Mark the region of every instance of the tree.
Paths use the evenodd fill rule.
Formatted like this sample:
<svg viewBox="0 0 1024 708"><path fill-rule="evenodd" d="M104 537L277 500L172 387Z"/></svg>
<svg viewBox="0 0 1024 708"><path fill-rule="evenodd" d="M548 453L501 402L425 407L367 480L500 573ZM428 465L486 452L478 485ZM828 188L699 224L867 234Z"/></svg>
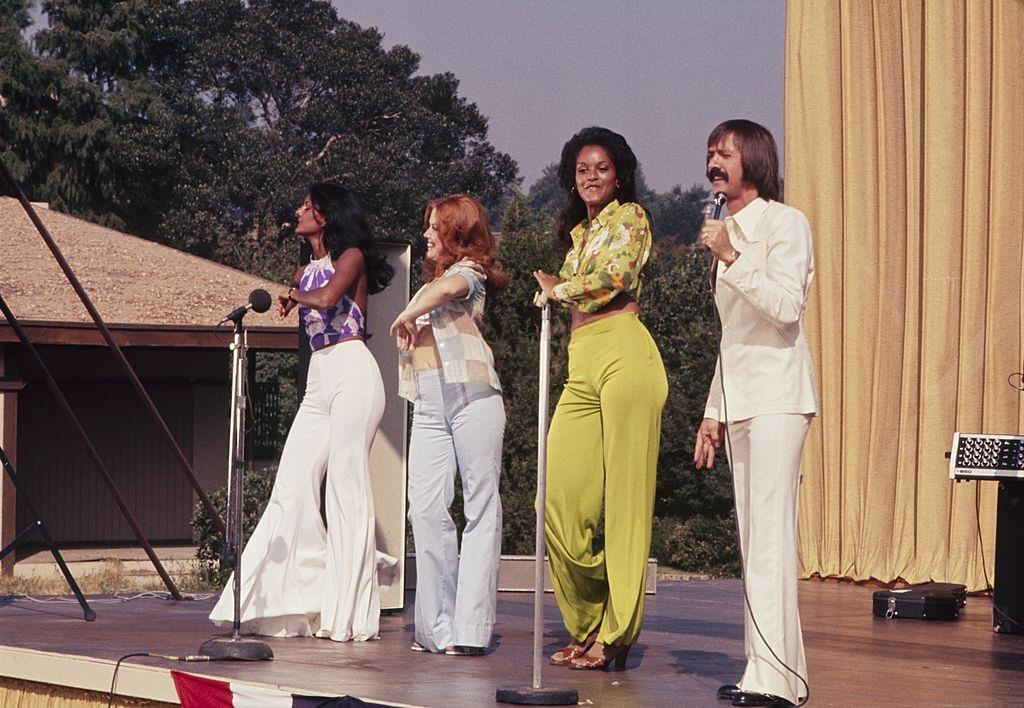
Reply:
<svg viewBox="0 0 1024 708"><path fill-rule="evenodd" d="M294 266L293 252L274 238L311 181L338 180L357 193L380 234L405 238L418 231L425 202L442 193L470 191L490 206L503 200L516 180L515 162L488 144L486 119L458 93L458 82L452 74L417 76L419 57L406 46L383 50L379 33L339 18L334 8L325 0L191 0L140 0L136 2L48 0L44 5L51 25L39 33L34 67L59 78L50 111L19 109L13 125L1 124L4 140L19 133L45 135L44 149L18 142L11 153L26 166L21 172L27 191L63 210L269 277L284 277Z"/></svg>
<svg viewBox="0 0 1024 708"><path fill-rule="evenodd" d="M45 72L31 52L23 33L30 26L29 3L24 0L0 0L0 133L3 137L1 156L17 178L24 179L30 175L31 163L23 157L30 153L36 137L36 127L42 121L37 117L46 107L36 100L46 83Z"/></svg>
<svg viewBox="0 0 1024 708"><path fill-rule="evenodd" d="M659 347L669 381L669 394L663 419L656 504L656 513L685 519L695 515L721 516L731 513L732 496L731 483L722 455L718 455L715 470L694 471L692 459L697 427L701 422L711 377L716 364L718 335L707 277L708 265L704 252L696 249L665 244L652 254L641 299L644 323Z"/></svg>
<svg viewBox="0 0 1024 708"><path fill-rule="evenodd" d="M555 218L559 212L565 197L565 193L558 181L558 163L552 163L545 167L541 175L530 188L526 198L526 204L542 218Z"/></svg>
<svg viewBox="0 0 1024 708"><path fill-rule="evenodd" d="M483 334L491 346L502 385L506 411L506 425L503 452L503 474L501 486L504 512L503 549L505 553L532 554L534 549L534 524L537 466L537 424L540 311L532 302L537 288L532 272L538 269L554 272L561 266L562 254L554 245L552 220L540 216L527 206L526 198L517 193L509 201L501 223L498 256L510 277L510 286L488 305ZM568 321L553 305L549 402L552 412L566 375L565 345L568 338Z"/></svg>
<svg viewBox="0 0 1024 708"><path fill-rule="evenodd" d="M49 201L52 207L122 229L126 223L117 212L118 162L114 150L119 135L129 128L138 110L132 89L136 83L146 83L147 57L157 26L153 18L166 8L171 0L142 0L132 3L107 1L69 2L62 0L49 0L42 5L50 18L50 26L37 33L34 41L39 54L32 54L22 43L17 72L20 85L12 86L6 108L11 117L0 128L8 148L7 158L14 163L27 192L35 198Z"/></svg>
<svg viewBox="0 0 1024 708"><path fill-rule="evenodd" d="M403 237L418 233L424 204L439 193L470 191L487 203L501 199L515 179L517 169L509 156L496 152L486 140L486 121L474 106L457 95L458 83L451 73L417 77L419 57L404 45L385 51L378 32L338 18L330 3L314 1L262 0L243 5L235 0L195 0L179 7L175 51L167 63L165 84L174 90L164 97L169 113L154 125L179 143L186 156L171 187L182 197L164 214L162 233L177 241L205 232L213 258L272 276L268 264L282 261L272 237L312 181L331 178L349 186L359 197L381 234ZM227 212L216 233L209 230L210 215ZM197 128L203 137L200 152L195 151ZM190 97L186 105L173 101L173 95Z"/></svg>
<svg viewBox="0 0 1024 708"><path fill-rule="evenodd" d="M666 193L655 193L649 207L658 237L663 240L668 239L678 244L691 244L695 243L704 219L703 209L709 197L709 191L698 183L684 191L678 184Z"/></svg>
<svg viewBox="0 0 1024 708"><path fill-rule="evenodd" d="M484 326L503 385L507 414L502 491L505 508L504 552L532 553L535 483L539 311L531 304L536 268L557 272L565 250L553 243L552 216L562 201L552 165L526 197L513 191L517 166L487 142L487 120L458 93L458 82L450 73L416 77L418 58L407 46L383 50L379 32L342 20L324 0L136 0L132 2L49 0L44 5L51 21L32 51L21 34L28 22L27 1L1 0L0 135L7 159L34 198L49 200L58 208L269 277L283 277L294 269L294 248L274 238L311 181L340 180L359 196L381 235L407 237L420 231L423 205L434 196L457 191L470 192L492 207L506 200L498 254L512 278L510 287L490 303ZM731 489L723 467L700 475L690 469L693 436L701 416L717 338L706 294L703 255L674 243L692 229L693 206L700 202L700 188L660 195L647 188L640 172L638 196L651 210L659 237L641 300L645 321L661 350L671 384L662 433L656 504L655 554L695 570L729 568ZM551 406L565 379L568 318L559 306L553 312Z"/></svg>

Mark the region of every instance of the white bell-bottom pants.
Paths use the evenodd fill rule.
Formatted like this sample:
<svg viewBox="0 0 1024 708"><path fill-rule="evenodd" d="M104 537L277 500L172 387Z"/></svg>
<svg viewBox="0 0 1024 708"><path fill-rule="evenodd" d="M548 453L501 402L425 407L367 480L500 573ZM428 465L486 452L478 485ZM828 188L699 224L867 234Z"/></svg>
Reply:
<svg viewBox="0 0 1024 708"><path fill-rule="evenodd" d="M441 651L450 646L488 647L491 639L496 613L498 567L501 549L502 511L499 488L505 415L502 395L488 387L463 402L459 384L445 384L441 370L417 372L420 400L415 403L409 457L409 516L415 540L416 566L415 639L429 651ZM453 501L456 469L461 475L466 524L462 535L461 562L455 525L448 510Z"/></svg>
<svg viewBox="0 0 1024 708"><path fill-rule="evenodd" d="M807 672L797 598L798 564L797 533L797 494L799 485L801 452L810 422L810 416L795 414L762 415L728 424L729 443L726 447L733 469L735 496L741 548L743 553L745 585L750 608L744 607L746 669L738 685L742 691L771 694L795 703L807 693L803 683L772 656L772 651L789 667L806 679Z"/></svg>
<svg viewBox="0 0 1024 708"><path fill-rule="evenodd" d="M269 503L241 557L241 632L269 636L319 636L338 641L375 639L379 634L380 598L377 580L377 564L394 565L395 559L376 553L375 517L368 456L384 410L384 387L376 362L362 340L349 340L314 352L311 357L306 392L287 437ZM209 617L220 626L230 626L234 616L231 579ZM325 473L327 477L325 497L326 529L320 514L320 492Z"/></svg>

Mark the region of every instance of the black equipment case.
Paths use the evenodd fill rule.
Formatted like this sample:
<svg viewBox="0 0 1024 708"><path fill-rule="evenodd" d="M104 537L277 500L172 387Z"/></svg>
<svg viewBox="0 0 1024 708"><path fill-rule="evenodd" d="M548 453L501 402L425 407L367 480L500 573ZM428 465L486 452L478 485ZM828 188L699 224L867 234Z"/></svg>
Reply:
<svg viewBox="0 0 1024 708"><path fill-rule="evenodd" d="M966 604L966 586L958 584L933 582L898 590L878 590L873 593L872 611L874 616L890 619L900 618L937 619L946 620L957 619L960 608Z"/></svg>

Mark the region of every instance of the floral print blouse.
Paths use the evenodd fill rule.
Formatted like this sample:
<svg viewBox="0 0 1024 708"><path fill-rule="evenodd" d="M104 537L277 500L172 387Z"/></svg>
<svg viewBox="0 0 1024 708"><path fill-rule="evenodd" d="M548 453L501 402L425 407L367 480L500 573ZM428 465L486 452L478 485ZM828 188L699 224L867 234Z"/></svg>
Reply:
<svg viewBox="0 0 1024 708"><path fill-rule="evenodd" d="M637 203L622 204L613 199L591 222L583 221L571 230L572 245L559 272L561 281L552 291L554 299L585 313L594 313L609 303L622 291L638 297L641 289L641 273L650 256L652 236L645 210Z"/></svg>

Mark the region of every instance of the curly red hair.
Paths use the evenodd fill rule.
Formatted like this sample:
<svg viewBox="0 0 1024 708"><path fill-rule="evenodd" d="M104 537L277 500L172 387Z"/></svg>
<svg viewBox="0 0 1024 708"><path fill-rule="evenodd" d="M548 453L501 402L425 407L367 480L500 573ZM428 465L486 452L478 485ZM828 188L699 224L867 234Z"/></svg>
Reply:
<svg viewBox="0 0 1024 708"><path fill-rule="evenodd" d="M441 276L449 267L458 261L467 258L482 267L486 275L485 287L489 293L502 289L508 284L508 277L499 261L495 257L496 241L490 230L485 209L478 200L468 194L453 194L433 200L427 204L424 213L424 226L429 228L430 216L436 213L437 231L444 248L444 254L436 262L426 257L423 262L424 279L429 282Z"/></svg>

